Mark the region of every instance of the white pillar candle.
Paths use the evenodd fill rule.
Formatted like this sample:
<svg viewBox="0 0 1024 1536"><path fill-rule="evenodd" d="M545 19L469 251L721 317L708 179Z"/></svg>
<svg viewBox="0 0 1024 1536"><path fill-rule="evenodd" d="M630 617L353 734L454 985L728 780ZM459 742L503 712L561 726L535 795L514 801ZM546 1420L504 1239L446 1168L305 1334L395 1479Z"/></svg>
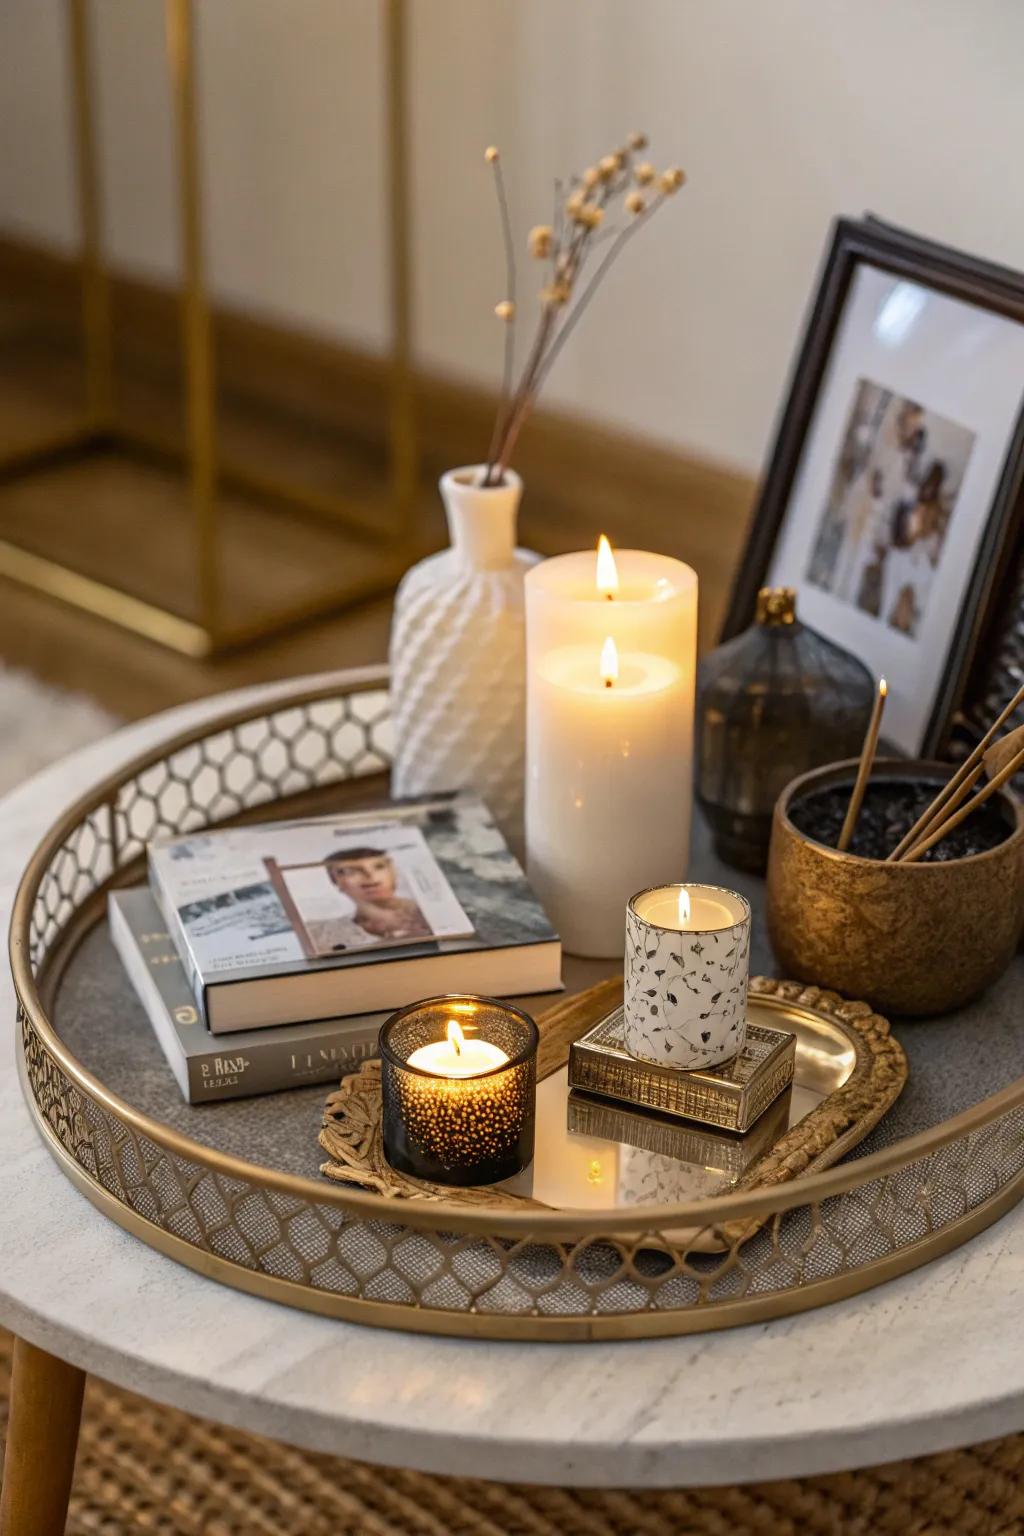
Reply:
<svg viewBox="0 0 1024 1536"><path fill-rule="evenodd" d="M723 888L692 883L645 890L631 899L626 910L623 1045L632 1056L692 1070L721 1064L737 1055L745 1043L751 912L745 897Z"/></svg>
<svg viewBox="0 0 1024 1536"><path fill-rule="evenodd" d="M627 549L609 557L585 551L544 561L527 574L527 739L526 838L529 875L568 953L608 959L621 953L623 906L639 887L683 878L688 860L692 794L692 741L696 652L697 576L686 564L668 557Z"/></svg>

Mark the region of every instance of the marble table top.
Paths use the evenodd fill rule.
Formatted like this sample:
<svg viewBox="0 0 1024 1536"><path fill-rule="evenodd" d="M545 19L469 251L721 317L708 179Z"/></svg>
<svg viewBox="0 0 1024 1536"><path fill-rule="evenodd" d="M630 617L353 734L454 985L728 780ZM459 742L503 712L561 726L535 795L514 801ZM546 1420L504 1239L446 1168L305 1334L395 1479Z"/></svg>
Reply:
<svg viewBox="0 0 1024 1536"><path fill-rule="evenodd" d="M42 1145L22 1100L15 1069L14 992L5 966L0 977L0 1015L5 1036L0 1056L0 1321L43 1348L155 1400L317 1450L436 1472L582 1486L686 1486L820 1473L937 1451L1024 1429L1024 1356L1018 1325L1024 1301L1024 1206L945 1258L862 1296L786 1320L686 1338L601 1344L524 1344L446 1339L382 1331L325 1319L240 1294L174 1263L114 1226L68 1183ZM19 873L47 826L84 786L169 734L254 694L248 690L178 709L124 730L48 769L0 802L0 905L5 930Z"/></svg>

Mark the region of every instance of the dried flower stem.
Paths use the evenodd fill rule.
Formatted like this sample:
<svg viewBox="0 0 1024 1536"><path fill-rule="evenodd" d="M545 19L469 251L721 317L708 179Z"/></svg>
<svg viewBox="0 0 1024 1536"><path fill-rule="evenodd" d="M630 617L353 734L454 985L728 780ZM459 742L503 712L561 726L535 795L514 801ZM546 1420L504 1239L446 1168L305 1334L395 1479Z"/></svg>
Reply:
<svg viewBox="0 0 1024 1536"><path fill-rule="evenodd" d="M551 226L538 226L530 231L530 255L550 262L550 280L541 293L541 310L532 344L514 389L514 247L506 197L497 151L489 150L486 157L494 168L508 267L508 301L496 308L508 325L503 383L482 485L500 485L521 432L542 385L614 261L634 233L686 180L681 171L670 169L662 173L650 202L635 187L651 185L656 173L647 163L634 167L633 152L646 146L646 137L634 133L627 145L570 178L567 189L556 179L554 216ZM580 292L580 280L590 255L598 245L609 246L586 286ZM619 197L630 222L612 227L604 223L607 209Z"/></svg>
<svg viewBox="0 0 1024 1536"><path fill-rule="evenodd" d="M504 430L496 463L493 468L489 467L483 485L501 484L521 428L531 407L536 391L536 384L529 382L538 374L543 358L544 350L554 329L556 310L548 305L540 322L523 378L509 412L508 422Z"/></svg>
<svg viewBox="0 0 1024 1536"><path fill-rule="evenodd" d="M485 486L491 484L492 471L505 428L507 415L510 410L514 364L517 316L515 308L516 300L516 267L514 241L508 203L500 157L496 155L491 162L493 170L505 249L506 271L506 297L513 307L512 318L506 323L505 334L502 389L490 445L488 450L486 471L482 481ZM498 484L504 476L504 465L498 478Z"/></svg>
<svg viewBox="0 0 1024 1536"><path fill-rule="evenodd" d="M534 384L534 393L539 389L593 296L595 291L627 242L652 215L664 200L663 193L629 224L618 231L611 247L605 255L587 286L577 301L541 366Z"/></svg>
<svg viewBox="0 0 1024 1536"><path fill-rule="evenodd" d="M488 470L482 482L484 486L501 483L516 442L536 396L548 342L557 345L556 333L559 310L552 302L544 306L531 350L513 400L503 419L500 451L497 464L488 464ZM577 226L570 237L567 250L562 252L560 240L552 249L551 260L553 277L562 271L564 280L571 285L580 270L588 239L593 239L593 230L585 226ZM606 186L601 192L598 204L602 209L608 200L609 192Z"/></svg>
<svg viewBox="0 0 1024 1536"><path fill-rule="evenodd" d="M517 396L519 403L508 429L498 467L500 477L507 466L519 435L542 385L609 269L633 234L653 213L664 199L663 194L652 202L646 210L620 231L546 352L542 348L536 367L525 391Z"/></svg>

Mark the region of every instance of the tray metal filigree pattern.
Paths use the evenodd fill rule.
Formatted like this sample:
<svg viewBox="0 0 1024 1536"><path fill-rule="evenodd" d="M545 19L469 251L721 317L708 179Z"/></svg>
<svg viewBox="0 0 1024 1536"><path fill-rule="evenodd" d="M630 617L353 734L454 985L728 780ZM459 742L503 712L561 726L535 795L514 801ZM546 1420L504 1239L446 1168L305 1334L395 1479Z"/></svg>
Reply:
<svg viewBox="0 0 1024 1536"><path fill-rule="evenodd" d="M63 962L98 914L110 883L139 877L146 838L265 812L273 802L287 815L304 810L330 785L380 774L388 762L389 722L386 674L379 669L290 687L168 742L89 791L54 827L25 871L10 932L26 1097L49 1147L66 1173L105 1213L158 1248L227 1283L314 1310L382 1325L491 1336L587 1338L687 1332L777 1316L856 1292L946 1251L996 1218L1024 1194L1024 1079L942 1126L858 1160L804 1178L679 1206L610 1213L475 1209L454 1204L407 1202L276 1172L201 1146L121 1101L84 1069L55 1033L47 1015ZM857 1007L797 984L778 984L785 1006L825 1011Z"/></svg>

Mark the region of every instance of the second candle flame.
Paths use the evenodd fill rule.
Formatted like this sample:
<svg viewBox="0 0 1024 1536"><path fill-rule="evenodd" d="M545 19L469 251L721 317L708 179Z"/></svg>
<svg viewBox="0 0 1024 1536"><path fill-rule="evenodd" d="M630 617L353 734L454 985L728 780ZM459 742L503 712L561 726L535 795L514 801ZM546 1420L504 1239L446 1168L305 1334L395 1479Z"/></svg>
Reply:
<svg viewBox="0 0 1024 1536"><path fill-rule="evenodd" d="M599 538L596 565L596 584L598 592L608 599L614 598L618 591L619 579L615 559L608 539L603 533Z"/></svg>
<svg viewBox="0 0 1024 1536"><path fill-rule="evenodd" d="M691 910L691 905L689 893L684 887L679 891L678 904L678 920L681 928L685 928L688 924L690 920Z"/></svg>
<svg viewBox="0 0 1024 1536"><path fill-rule="evenodd" d="M605 640L601 650L600 663L600 675L605 687L610 689L619 676L619 666L618 653L613 637L609 635Z"/></svg>

